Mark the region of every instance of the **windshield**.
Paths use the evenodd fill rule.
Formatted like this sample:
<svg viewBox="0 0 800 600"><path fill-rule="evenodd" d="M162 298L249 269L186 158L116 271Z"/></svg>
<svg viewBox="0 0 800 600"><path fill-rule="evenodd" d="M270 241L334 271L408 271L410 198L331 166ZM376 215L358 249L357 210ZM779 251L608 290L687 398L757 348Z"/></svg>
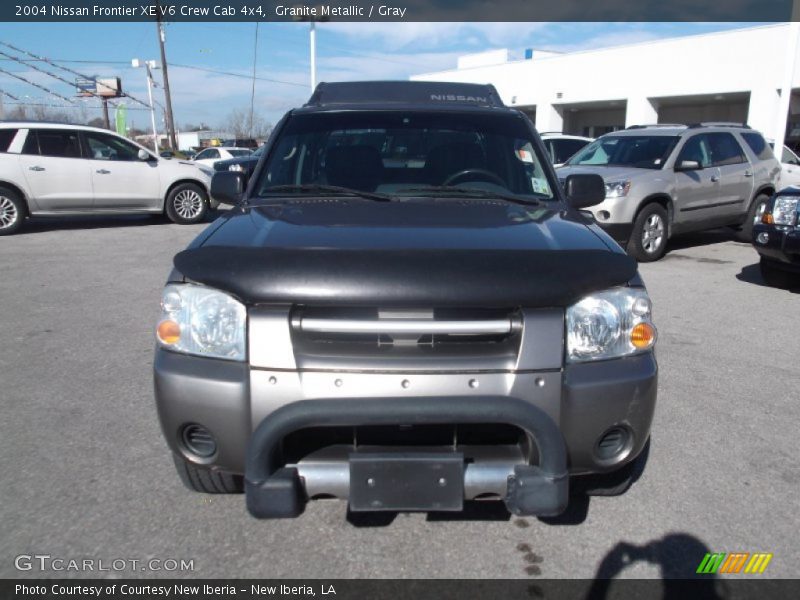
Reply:
<svg viewBox="0 0 800 600"><path fill-rule="evenodd" d="M661 169L678 140L677 136L655 135L606 135L593 142L580 151L565 164L570 165L619 166L647 169Z"/></svg>
<svg viewBox="0 0 800 600"><path fill-rule="evenodd" d="M360 112L344 112L295 115L290 119L273 146L255 189L258 196L287 193L287 186L293 186L295 193L314 193L312 186L331 186L391 196L442 195L467 190L518 196L533 199L553 199L552 188L543 166L546 162L535 147L530 130L518 115L508 114L380 111Z"/></svg>

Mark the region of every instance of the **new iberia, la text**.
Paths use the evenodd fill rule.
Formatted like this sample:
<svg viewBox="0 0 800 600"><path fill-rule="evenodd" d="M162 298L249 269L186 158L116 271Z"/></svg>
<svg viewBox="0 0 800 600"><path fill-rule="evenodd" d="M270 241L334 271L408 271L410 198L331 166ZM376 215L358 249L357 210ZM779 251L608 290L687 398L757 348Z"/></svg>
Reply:
<svg viewBox="0 0 800 600"><path fill-rule="evenodd" d="M28 595L42 596L46 595L70 597L132 597L136 598L151 597L175 598L182 599L193 598L199 596L226 597L240 595L253 597L260 596L298 596L303 597L336 596L335 588L332 584L317 583L313 586L309 585L292 585L275 583L253 584L246 586L201 584L203 585L183 584L166 585L134 584L121 584L109 583L104 585L67 584L35 585L16 584L15 593L18 598Z"/></svg>

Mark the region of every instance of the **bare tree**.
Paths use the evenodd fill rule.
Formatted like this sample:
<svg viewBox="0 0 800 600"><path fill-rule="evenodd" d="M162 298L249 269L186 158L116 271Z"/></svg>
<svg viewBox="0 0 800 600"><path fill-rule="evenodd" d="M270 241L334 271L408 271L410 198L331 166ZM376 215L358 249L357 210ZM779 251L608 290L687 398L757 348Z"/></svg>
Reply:
<svg viewBox="0 0 800 600"><path fill-rule="evenodd" d="M231 111L224 123L224 128L234 135L238 139L250 139L248 138L261 139L266 138L272 130L272 124L256 113L253 114L253 121L251 125L250 120L250 114L249 110L238 108Z"/></svg>
<svg viewBox="0 0 800 600"><path fill-rule="evenodd" d="M78 121L75 115L66 110L61 110L55 107L37 105L32 107L30 119L36 121L50 121L68 123L75 123Z"/></svg>

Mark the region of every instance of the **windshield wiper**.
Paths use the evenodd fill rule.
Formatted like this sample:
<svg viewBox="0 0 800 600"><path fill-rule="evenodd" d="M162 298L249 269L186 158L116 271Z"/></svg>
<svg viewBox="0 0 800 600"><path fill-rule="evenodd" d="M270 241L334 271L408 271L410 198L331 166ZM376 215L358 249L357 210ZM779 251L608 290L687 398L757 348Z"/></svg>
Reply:
<svg viewBox="0 0 800 600"><path fill-rule="evenodd" d="M367 199L384 202L388 202L394 199L390 196L378 193L363 191L346 187L318 184L291 184L283 185L273 186L263 190L262 194L267 194L289 192L294 192L331 195L342 195L355 196Z"/></svg>
<svg viewBox="0 0 800 600"><path fill-rule="evenodd" d="M510 194L505 194L501 192L496 192L471 188L466 188L454 186L428 186L417 188L409 188L399 191L408 192L439 193L444 193L478 198L495 199L501 199L517 204L530 206L535 205L540 205L542 201L535 199L526 199Z"/></svg>

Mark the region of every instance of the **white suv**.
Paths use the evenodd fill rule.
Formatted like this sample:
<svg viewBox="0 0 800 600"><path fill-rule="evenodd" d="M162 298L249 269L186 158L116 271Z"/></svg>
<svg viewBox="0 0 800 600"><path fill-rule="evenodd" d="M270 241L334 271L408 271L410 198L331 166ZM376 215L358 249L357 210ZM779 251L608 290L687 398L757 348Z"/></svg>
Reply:
<svg viewBox="0 0 800 600"><path fill-rule="evenodd" d="M30 122L0 122L0 235L8 235L18 230L26 216L47 216L101 214L164 213L174 222L184 224L197 223L205 218L209 205L215 206L208 193L212 171L187 162L161 159L140 145L107 130L77 125Z"/></svg>

